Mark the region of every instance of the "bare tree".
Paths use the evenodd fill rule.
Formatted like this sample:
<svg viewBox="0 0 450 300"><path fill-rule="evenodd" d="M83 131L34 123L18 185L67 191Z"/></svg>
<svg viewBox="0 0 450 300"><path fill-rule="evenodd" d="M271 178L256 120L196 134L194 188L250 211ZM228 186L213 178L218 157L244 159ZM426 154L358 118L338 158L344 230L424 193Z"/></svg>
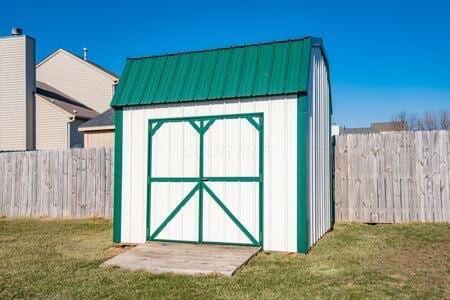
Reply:
<svg viewBox="0 0 450 300"><path fill-rule="evenodd" d="M398 130L419 130L419 119L417 115L418 114L412 113L400 112L400 113L392 117L391 120L393 122L397 122L399 123L398 127L399 126ZM406 126L403 125L406 124Z"/></svg>
<svg viewBox="0 0 450 300"><path fill-rule="evenodd" d="M420 119L416 113L409 113L406 118L406 122L408 126L408 130L413 130L411 131L419 130L419 127Z"/></svg>
<svg viewBox="0 0 450 300"><path fill-rule="evenodd" d="M392 122L406 122L408 129L413 131L418 130L450 130L450 113L446 110L442 110L438 112L428 111L424 113L420 117L415 113L410 113L402 112L392 117Z"/></svg>
<svg viewBox="0 0 450 300"><path fill-rule="evenodd" d="M438 112L438 121L440 129L449 130L450 130L450 119L449 112L446 110L440 110L442 111Z"/></svg>
<svg viewBox="0 0 450 300"><path fill-rule="evenodd" d="M422 119L423 130L434 130L438 129L438 121L437 116L435 112L428 111L424 113Z"/></svg>
<svg viewBox="0 0 450 300"><path fill-rule="evenodd" d="M393 117L392 118L392 122L396 122L398 124L395 124L395 129L400 131L404 130L408 130L407 113L405 112L400 112L399 114Z"/></svg>

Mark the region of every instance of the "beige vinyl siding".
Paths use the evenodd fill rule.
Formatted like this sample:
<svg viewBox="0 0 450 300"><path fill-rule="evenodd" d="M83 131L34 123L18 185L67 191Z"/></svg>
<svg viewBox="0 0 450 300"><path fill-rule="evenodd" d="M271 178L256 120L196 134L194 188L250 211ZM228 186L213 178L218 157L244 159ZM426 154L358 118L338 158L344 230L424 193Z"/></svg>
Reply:
<svg viewBox="0 0 450 300"><path fill-rule="evenodd" d="M26 76L26 69L31 70L34 66L34 39L24 36L16 36L12 37L0 38L0 113L0 151L21 150L31 150L34 148L33 137L33 128L34 96L35 86L33 74ZM27 124L27 118L29 118L29 122Z"/></svg>
<svg viewBox="0 0 450 300"><path fill-rule="evenodd" d="M110 147L114 146L114 130L100 130L96 131L84 131L84 146L85 148L106 147Z"/></svg>
<svg viewBox="0 0 450 300"><path fill-rule="evenodd" d="M36 147L38 150L53 149L67 149L67 124L70 120L70 115L49 102L38 95L36 98Z"/></svg>
<svg viewBox="0 0 450 300"><path fill-rule="evenodd" d="M86 62L60 49L55 55L38 65L36 72L37 80L45 83L61 91L92 109L100 113L106 111L109 107L113 92L113 84L116 79Z"/></svg>
<svg viewBox="0 0 450 300"><path fill-rule="evenodd" d="M83 133L78 131L78 127L82 124L86 122L86 120L84 120L76 119L70 123L70 146L71 148L75 146L80 147L82 148L84 144Z"/></svg>

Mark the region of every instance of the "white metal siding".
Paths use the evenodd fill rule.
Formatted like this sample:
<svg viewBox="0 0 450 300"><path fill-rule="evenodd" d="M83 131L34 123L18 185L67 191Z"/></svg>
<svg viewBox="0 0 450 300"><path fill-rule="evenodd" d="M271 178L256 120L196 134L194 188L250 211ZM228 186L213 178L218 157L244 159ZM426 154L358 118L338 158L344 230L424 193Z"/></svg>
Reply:
<svg viewBox="0 0 450 300"><path fill-rule="evenodd" d="M0 150L32 150L34 146L33 139L33 131L34 94L35 89L34 74L34 40L26 36L15 36L13 37L0 38L0 110L1 114L0 119Z"/></svg>
<svg viewBox="0 0 450 300"><path fill-rule="evenodd" d="M320 47L313 47L311 60L310 85L309 89L310 109L309 125L310 141L309 176L310 181L309 186L309 242L310 246L314 245L331 227L331 189L330 166L330 106L328 76L327 68Z"/></svg>
<svg viewBox="0 0 450 300"><path fill-rule="evenodd" d="M40 150L53 149L67 149L67 130L68 132L67 123L69 120L69 115L51 103L37 95L36 98L36 149Z"/></svg>
<svg viewBox="0 0 450 300"><path fill-rule="evenodd" d="M87 63L82 61L76 57L63 51L59 52L43 63L39 65L36 71L37 80L45 83L59 90L100 113L105 111L110 108L110 103L113 93L113 83L115 79L92 66Z"/></svg>
<svg viewBox="0 0 450 300"><path fill-rule="evenodd" d="M199 116L262 112L264 116L264 214L263 218L264 230L264 249L278 251L297 251L297 172L296 168L297 150L297 96L292 94L287 96L250 98L231 101L217 101L143 107L129 108L124 109L123 116L122 217L121 238L122 242L137 243L146 242L147 162L148 119L156 118ZM228 159L225 168L237 170L240 163L245 166L239 159ZM246 209L241 200L233 209L242 211ZM233 232L235 224L231 224L232 228L221 228L226 232ZM214 217L207 217L203 222L214 222ZM225 138L225 135L218 135L217 138ZM205 224L209 228L213 228L211 224ZM224 172L218 167L217 172ZM210 172L206 165L206 173ZM253 187L249 189L253 194ZM188 187L183 191L187 193ZM198 165L194 165L197 171Z"/></svg>

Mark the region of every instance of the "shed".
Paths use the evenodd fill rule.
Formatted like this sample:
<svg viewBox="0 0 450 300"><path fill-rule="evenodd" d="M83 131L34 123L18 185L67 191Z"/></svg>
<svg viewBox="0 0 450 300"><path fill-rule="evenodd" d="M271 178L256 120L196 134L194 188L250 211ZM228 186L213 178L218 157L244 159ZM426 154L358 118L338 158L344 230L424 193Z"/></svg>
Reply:
<svg viewBox="0 0 450 300"><path fill-rule="evenodd" d="M111 105L115 110L115 179L113 241L119 243L142 243L153 240L261 246L264 250L306 253L332 226L331 165L330 128L331 104L328 65L321 38L306 37L298 39L231 47L128 59Z"/></svg>
<svg viewBox="0 0 450 300"><path fill-rule="evenodd" d="M78 131L82 132L84 136L84 148L107 147L114 147L114 109L109 109L102 113L79 126Z"/></svg>

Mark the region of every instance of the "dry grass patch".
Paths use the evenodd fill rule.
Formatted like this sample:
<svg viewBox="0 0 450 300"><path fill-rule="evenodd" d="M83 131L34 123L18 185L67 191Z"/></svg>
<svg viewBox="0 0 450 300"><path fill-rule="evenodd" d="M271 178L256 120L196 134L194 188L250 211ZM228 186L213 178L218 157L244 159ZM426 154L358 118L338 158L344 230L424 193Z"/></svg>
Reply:
<svg viewBox="0 0 450 300"><path fill-rule="evenodd" d="M154 275L141 272L124 271L116 268L108 269L99 268L100 263L126 249L111 245L111 222L103 220L66 221L24 220L12 220L0 219L0 298L52 297L57 298L102 298L106 297L123 298L186 298L219 299L289 298L293 299L314 297L327 298L450 298L450 224L439 224L383 225L339 224L316 245L308 255L277 253L261 253L254 258L232 278L213 276L192 277L169 275Z"/></svg>

